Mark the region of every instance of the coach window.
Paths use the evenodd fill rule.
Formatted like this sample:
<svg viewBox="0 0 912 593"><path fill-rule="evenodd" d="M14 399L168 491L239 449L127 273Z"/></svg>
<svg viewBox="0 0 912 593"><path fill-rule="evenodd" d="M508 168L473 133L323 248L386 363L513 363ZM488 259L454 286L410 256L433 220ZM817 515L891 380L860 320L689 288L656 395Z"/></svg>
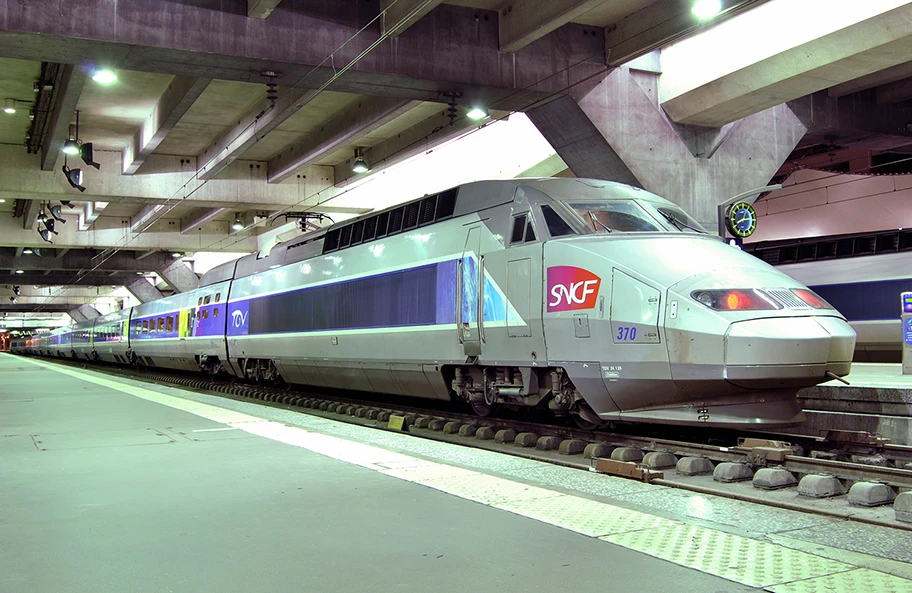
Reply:
<svg viewBox="0 0 912 593"><path fill-rule="evenodd" d="M202 309L201 319L207 319L208 317L209 310L208 309L204 309L203 311Z"/></svg>
<svg viewBox="0 0 912 593"><path fill-rule="evenodd" d="M215 302L218 303L220 300L220 292L216 294L215 298Z"/></svg>
<svg viewBox="0 0 912 593"><path fill-rule="evenodd" d="M203 302L203 297L199 297L198 304L198 306L202 306Z"/></svg>
<svg viewBox="0 0 912 593"><path fill-rule="evenodd" d="M146 334L149 332L149 320L143 320L143 333Z"/></svg>
<svg viewBox="0 0 912 593"><path fill-rule="evenodd" d="M141 321L137 321L136 324L136 332L137 334L141 332L142 328L142 324Z"/></svg>
<svg viewBox="0 0 912 593"><path fill-rule="evenodd" d="M219 316L219 310L218 308L214 308L213 311L213 317L216 318Z"/></svg>
<svg viewBox="0 0 912 593"><path fill-rule="evenodd" d="M174 328L174 320L173 316L169 316L167 317L166 330L168 332L172 332Z"/></svg>
<svg viewBox="0 0 912 593"><path fill-rule="evenodd" d="M203 304L206 305L210 304L211 300L211 296L207 295L204 299Z"/></svg>
<svg viewBox="0 0 912 593"><path fill-rule="evenodd" d="M158 317L158 331L160 332L164 331L165 325L164 317L160 317L159 319Z"/></svg>

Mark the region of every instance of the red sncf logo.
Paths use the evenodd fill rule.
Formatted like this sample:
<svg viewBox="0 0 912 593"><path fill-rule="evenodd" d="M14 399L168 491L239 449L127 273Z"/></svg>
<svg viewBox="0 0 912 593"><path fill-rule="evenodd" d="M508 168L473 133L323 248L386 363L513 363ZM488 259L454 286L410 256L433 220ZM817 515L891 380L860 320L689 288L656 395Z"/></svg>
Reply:
<svg viewBox="0 0 912 593"><path fill-rule="evenodd" d="M547 269L547 312L554 312L579 309L591 309L595 307L601 279L594 274L584 269L570 266L556 266Z"/></svg>

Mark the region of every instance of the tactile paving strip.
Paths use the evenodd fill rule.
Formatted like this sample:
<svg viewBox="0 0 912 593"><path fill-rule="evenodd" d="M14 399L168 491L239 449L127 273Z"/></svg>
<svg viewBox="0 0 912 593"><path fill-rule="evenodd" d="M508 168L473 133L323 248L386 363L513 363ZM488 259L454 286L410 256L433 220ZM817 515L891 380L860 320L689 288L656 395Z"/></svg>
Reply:
<svg viewBox="0 0 912 593"><path fill-rule="evenodd" d="M754 587L762 587L848 571L854 568L850 565L776 545L693 525L678 524L670 528L624 533L601 538L606 541L687 567Z"/></svg>
<svg viewBox="0 0 912 593"><path fill-rule="evenodd" d="M547 489L528 485L499 477L476 473L472 475L422 480L417 481L426 486L470 500L489 505L498 505L510 502L527 501L561 496L561 493Z"/></svg>
<svg viewBox="0 0 912 593"><path fill-rule="evenodd" d="M678 526L677 522L648 514L569 495L561 495L554 497L525 501L511 501L493 506L550 524L593 537L639 530Z"/></svg>
<svg viewBox="0 0 912 593"><path fill-rule="evenodd" d="M768 587L767 590L773 593L851 593L855 592L872 593L912 593L912 581L880 572L866 569L857 569L849 571L805 580L791 582Z"/></svg>

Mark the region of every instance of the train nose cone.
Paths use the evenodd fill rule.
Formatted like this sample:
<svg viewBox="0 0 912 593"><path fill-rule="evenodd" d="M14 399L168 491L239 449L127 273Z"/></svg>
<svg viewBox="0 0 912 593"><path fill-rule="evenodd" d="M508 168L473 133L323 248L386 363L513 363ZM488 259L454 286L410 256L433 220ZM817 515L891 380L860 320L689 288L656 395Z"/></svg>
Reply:
<svg viewBox="0 0 912 593"><path fill-rule="evenodd" d="M855 333L846 321L838 317L818 316L801 317L772 317L733 322L725 338L724 354L726 379L735 385L754 389L810 386L826 380L827 371L841 375L848 374L854 348Z"/></svg>

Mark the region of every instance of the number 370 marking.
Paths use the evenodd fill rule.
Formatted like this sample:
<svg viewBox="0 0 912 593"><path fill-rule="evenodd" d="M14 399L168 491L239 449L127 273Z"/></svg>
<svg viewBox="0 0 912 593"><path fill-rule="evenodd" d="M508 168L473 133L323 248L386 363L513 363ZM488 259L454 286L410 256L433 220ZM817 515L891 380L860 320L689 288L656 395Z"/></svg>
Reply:
<svg viewBox="0 0 912 593"><path fill-rule="evenodd" d="M636 339L637 332L635 327L622 327L624 326L618 328L617 341L635 341Z"/></svg>

